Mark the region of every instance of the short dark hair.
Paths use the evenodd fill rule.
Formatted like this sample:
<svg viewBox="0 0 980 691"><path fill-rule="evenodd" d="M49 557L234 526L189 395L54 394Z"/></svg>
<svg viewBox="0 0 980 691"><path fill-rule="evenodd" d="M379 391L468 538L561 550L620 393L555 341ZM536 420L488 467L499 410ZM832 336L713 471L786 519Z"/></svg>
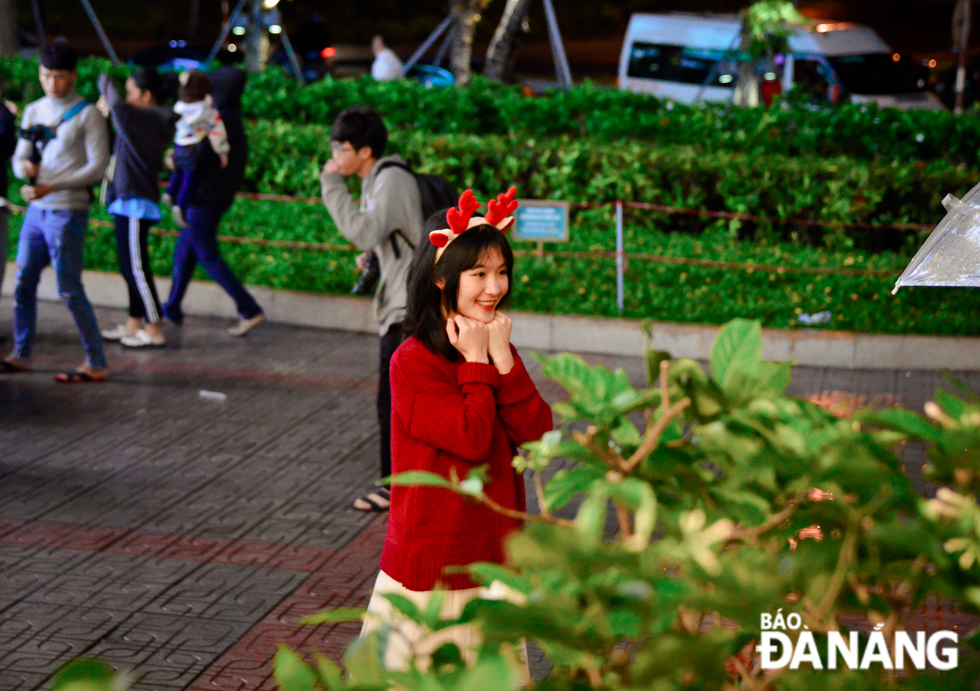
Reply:
<svg viewBox="0 0 980 691"><path fill-rule="evenodd" d="M136 87L142 92L150 92L157 104L162 105L168 100L169 92L168 84L164 77L153 68L141 68L134 72L131 76Z"/></svg>
<svg viewBox="0 0 980 691"><path fill-rule="evenodd" d="M402 333L405 338L414 336L430 351L441 355L450 361L455 361L460 354L449 340L446 330L446 321L441 314L444 307L447 312L456 311L461 273L474 268L487 253L496 250L501 253L511 280L507 291L498 304L498 308L506 304L511 294L514 259L513 252L505 234L493 226L486 224L473 227L458 236L445 250L438 262L434 263L437 248L427 239L431 231L448 228L446 214L447 208L430 216L424 227L422 243L414 255L407 277L407 304L406 315L402 323ZM445 279L444 289L440 290L435 283Z"/></svg>
<svg viewBox="0 0 980 691"><path fill-rule="evenodd" d="M76 70L78 59L78 54L63 41L56 41L41 49L39 56L40 65L50 70L59 70L72 71Z"/></svg>
<svg viewBox="0 0 980 691"><path fill-rule="evenodd" d="M380 159L383 155L387 144L388 132L381 118L375 110L362 106L352 106L343 111L336 119L331 129L330 137L332 141L341 142L350 142L356 151L366 147L371 147L373 158Z"/></svg>
<svg viewBox="0 0 980 691"><path fill-rule="evenodd" d="M210 94L212 89L209 77L203 72L199 70L192 70L181 75L180 80L180 85L178 89L178 99L183 102L188 103L194 103L203 100L206 96Z"/></svg>

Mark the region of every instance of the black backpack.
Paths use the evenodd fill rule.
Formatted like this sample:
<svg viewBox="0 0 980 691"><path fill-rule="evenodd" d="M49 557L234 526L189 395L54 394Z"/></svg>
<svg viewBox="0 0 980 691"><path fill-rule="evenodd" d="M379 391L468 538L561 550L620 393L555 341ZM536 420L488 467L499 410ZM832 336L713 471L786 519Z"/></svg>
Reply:
<svg viewBox="0 0 980 691"><path fill-rule="evenodd" d="M409 166L393 161L388 161L379 166L378 173L390 167L396 167L412 174L418 183L421 198L423 223L433 214L438 211L457 205L459 198L459 191L443 177L437 175L423 174L415 174Z"/></svg>

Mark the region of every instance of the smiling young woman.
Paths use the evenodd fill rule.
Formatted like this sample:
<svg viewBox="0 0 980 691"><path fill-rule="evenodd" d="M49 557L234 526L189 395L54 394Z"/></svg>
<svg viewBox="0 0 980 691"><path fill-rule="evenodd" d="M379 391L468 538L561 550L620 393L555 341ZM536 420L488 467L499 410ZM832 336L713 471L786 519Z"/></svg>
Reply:
<svg viewBox="0 0 980 691"><path fill-rule="evenodd" d="M540 395L510 340L511 322L499 309L508 299L514 255L503 230L510 226L514 189L483 217L472 218L476 200L461 198L460 208L436 213L424 228L432 242L421 245L409 270L407 315L402 327L407 339L396 351L391 363L393 475L415 470L462 477L476 466L486 466L485 494L502 506L521 511L525 509L524 479L511 465L519 445L539 438L553 427L551 410ZM389 636L385 659L388 669L405 669L412 650L426 654L446 642L455 643L466 658L480 638L473 627L452 627L429 637L410 622L399 621L384 595L396 593L423 606L437 585L446 592L443 615L458 616L465 604L483 592L461 568L477 562L503 563L503 539L519 525L517 521L470 502L443 488L398 485L392 488L390 515L381 566L362 635L372 632L382 620L398 628L402 636Z"/></svg>

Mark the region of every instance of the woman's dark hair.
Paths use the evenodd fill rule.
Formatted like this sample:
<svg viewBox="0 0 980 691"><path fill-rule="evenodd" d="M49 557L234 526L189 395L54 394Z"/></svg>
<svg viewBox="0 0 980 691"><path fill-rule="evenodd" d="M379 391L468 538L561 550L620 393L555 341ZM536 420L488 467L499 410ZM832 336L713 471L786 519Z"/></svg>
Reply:
<svg viewBox="0 0 980 691"><path fill-rule="evenodd" d="M487 253L498 250L503 258L509 277L513 274L513 252L505 234L489 224L471 228L460 235L447 247L437 264L433 265L437 248L427 238L431 231L448 228L446 214L448 208L434 213L425 223L421 245L416 251L408 272L406 316L402 323L403 337L417 337L428 350L454 362L460 354L449 340L442 311L452 312L456 310L461 274L477 266ZM504 306L511 295L511 285L497 306ZM436 283L445 279L444 289L440 290Z"/></svg>
<svg viewBox="0 0 980 691"><path fill-rule="evenodd" d="M149 92L153 97L156 104L161 105L165 104L172 92L170 90L172 85L168 83L162 75L152 68L141 68L134 72L131 76L136 87L142 92Z"/></svg>
<svg viewBox="0 0 980 691"><path fill-rule="evenodd" d="M352 106L343 111L337 118L331 128L330 139L339 143L350 142L355 152L365 147L371 147L373 158L380 159L383 155L388 141L388 132L380 116L373 109L362 106Z"/></svg>

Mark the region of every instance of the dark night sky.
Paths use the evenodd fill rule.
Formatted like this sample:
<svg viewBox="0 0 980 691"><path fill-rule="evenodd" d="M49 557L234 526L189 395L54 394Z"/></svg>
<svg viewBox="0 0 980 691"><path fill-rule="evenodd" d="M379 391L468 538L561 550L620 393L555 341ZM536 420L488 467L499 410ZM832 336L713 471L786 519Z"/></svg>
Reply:
<svg viewBox="0 0 980 691"><path fill-rule="evenodd" d="M332 0L281 0L288 29L305 20L315 11L323 15L331 29L333 43L366 43L374 32L388 33L393 43L408 47L421 41L446 13L447 0L360 0L356 2ZM897 50L923 56L950 50L953 0L801 0L800 8L807 16L859 22L873 26ZM606 39L611 42L621 38L630 15L635 12L656 12L673 10L729 12L745 6L749 0L554 0L565 41ZM138 12L133 12L133 0L91 0L113 41L124 55L136 49L174 38L187 38L190 0L141 0ZM95 37L78 0L40 0L49 32L88 42ZM220 21L220 0L201 0L200 43L208 43L216 36ZM505 0L492 0L478 29L478 43L488 40L500 15ZM530 42L546 39L541 3L536 2L532 13ZM22 28L33 30L28 0L17 0Z"/></svg>

